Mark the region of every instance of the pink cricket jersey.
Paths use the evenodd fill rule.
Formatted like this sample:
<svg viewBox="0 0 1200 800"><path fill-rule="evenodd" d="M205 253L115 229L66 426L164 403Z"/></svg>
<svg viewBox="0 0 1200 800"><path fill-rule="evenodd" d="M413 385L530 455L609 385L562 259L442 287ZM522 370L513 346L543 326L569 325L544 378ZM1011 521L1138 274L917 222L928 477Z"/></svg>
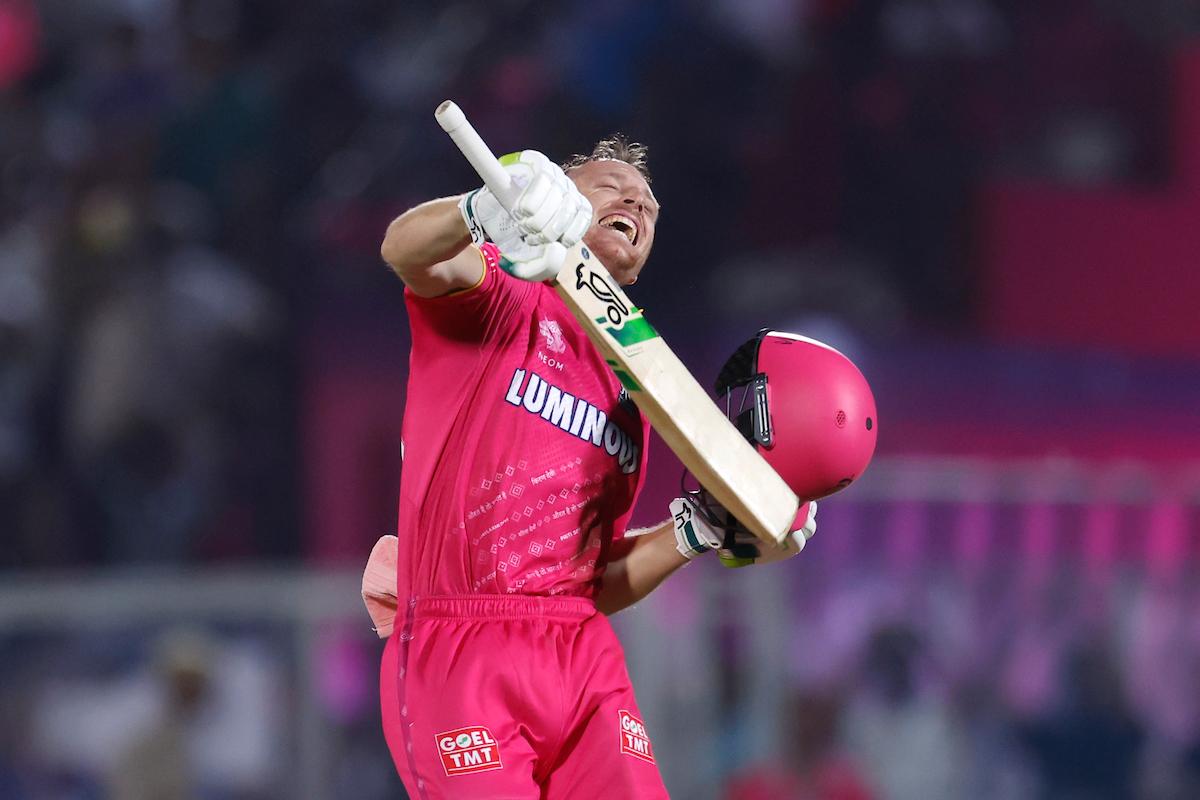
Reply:
<svg viewBox="0 0 1200 800"><path fill-rule="evenodd" d="M613 539L622 537L644 477L647 423L623 392L618 380L552 287L513 278L499 268L497 248L487 243L482 249L485 269L481 283L470 290L437 298L422 298L406 290L412 341L406 411L403 423L404 454L398 520L398 597L474 594L503 594L593 596Z"/></svg>

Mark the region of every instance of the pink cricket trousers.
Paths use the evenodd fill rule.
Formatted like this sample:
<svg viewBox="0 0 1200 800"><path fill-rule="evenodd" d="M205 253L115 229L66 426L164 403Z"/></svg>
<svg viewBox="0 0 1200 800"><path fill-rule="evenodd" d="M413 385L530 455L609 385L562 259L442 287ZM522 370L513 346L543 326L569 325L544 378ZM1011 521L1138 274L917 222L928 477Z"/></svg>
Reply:
<svg viewBox="0 0 1200 800"><path fill-rule="evenodd" d="M399 775L413 800L471 799L476 800L587 800L591 798L647 799L668 797L654 759L653 748L636 703L620 645L606 617L588 599L490 595L418 598L399 608L395 631L386 643L381 668L381 700L385 736Z"/></svg>

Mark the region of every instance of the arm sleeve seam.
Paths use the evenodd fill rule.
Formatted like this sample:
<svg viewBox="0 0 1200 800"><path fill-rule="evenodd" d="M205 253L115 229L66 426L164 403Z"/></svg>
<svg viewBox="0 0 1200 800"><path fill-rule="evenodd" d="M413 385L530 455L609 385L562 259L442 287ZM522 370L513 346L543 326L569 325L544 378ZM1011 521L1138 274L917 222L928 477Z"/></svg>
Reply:
<svg viewBox="0 0 1200 800"><path fill-rule="evenodd" d="M460 296L478 289L486 279L488 270L488 262L486 256L481 249L473 245L471 245L476 251L479 257L482 268L481 274L475 283L468 287L451 291L446 296Z"/></svg>

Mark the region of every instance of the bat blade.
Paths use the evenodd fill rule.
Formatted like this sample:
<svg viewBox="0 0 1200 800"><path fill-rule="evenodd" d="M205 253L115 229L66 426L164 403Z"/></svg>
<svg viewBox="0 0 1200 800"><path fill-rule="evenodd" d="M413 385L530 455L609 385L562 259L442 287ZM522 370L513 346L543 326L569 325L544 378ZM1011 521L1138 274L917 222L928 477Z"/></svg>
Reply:
<svg viewBox="0 0 1200 800"><path fill-rule="evenodd" d="M553 282L555 289L656 431L704 488L754 534L765 541L780 542L789 533L798 511L799 499L722 412L582 241L567 252L565 264ZM436 119L501 203L509 209L519 193L494 155L455 103L447 100L437 108Z"/></svg>
<svg viewBox="0 0 1200 800"><path fill-rule="evenodd" d="M553 282L558 293L625 387L629 395L677 457L718 502L759 538L778 543L789 533L800 503L796 495L733 425L585 244L581 243L568 251L566 264Z"/></svg>

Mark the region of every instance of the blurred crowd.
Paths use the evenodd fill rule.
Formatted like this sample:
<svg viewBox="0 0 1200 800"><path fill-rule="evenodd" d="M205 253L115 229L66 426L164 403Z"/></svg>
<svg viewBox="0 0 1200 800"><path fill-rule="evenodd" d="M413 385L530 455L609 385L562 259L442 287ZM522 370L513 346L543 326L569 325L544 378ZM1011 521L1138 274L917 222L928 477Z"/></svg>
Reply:
<svg viewBox="0 0 1200 800"><path fill-rule="evenodd" d="M1111 641L1082 637L1041 654L1049 664L1024 663L1040 678L1053 667L1038 704L1022 703L982 680L986 668L961 684L941 672L940 653L918 633L918 627L906 623L877 628L864 644L860 662L838 682L798 691L788 698L788 723L783 757L741 768L726 783L722 800L958 800L1027 800L1069 798L1076 800L1184 800L1200 793L1200 736L1176 742L1165 739L1131 703L1129 683Z"/></svg>
<svg viewBox="0 0 1200 800"><path fill-rule="evenodd" d="M297 631L259 621L244 623L191 620L167 625L141 625L80 634L0 637L1 706L7 723L0 739L0 796L12 800L246 800L304 796L355 797L364 800L391 800L404 796L381 737L378 708L371 676L377 665L363 631L348 659L342 636L325 634L319 653L320 677L312 698L299 699L310 656L295 638ZM316 723L323 749L316 752L304 746ZM308 781L336 791L300 788Z"/></svg>
<svg viewBox="0 0 1200 800"><path fill-rule="evenodd" d="M969 333L972 324L971 197L982 175L999 169L1079 181L1152 180L1163 168L1164 58L1197 24L1195 4L1179 1L900 0L585 2L289 2L266 0L0 0L0 349L0 497L7 520L0 565L15 566L297 557L303 551L296 470L307 339L332 337L368 318L384 318L401 338L399 290L379 266L377 239L390 217L421 199L470 185L472 178L447 150L428 112L442 96L456 96L499 148L534 146L563 157L618 127L648 142L665 213L654 268L639 289L649 301L692 286L688 304L662 304L661 327L709 310L733 325L740 315L776 319L803 312L827 315L857 333L892 339L905 330Z"/></svg>
<svg viewBox="0 0 1200 800"><path fill-rule="evenodd" d="M250 55L253 42L238 43L236 7L211 4L36 3L8 0L0 4L0 27L28 53L0 75L0 176L0 253L3 308L0 312L0 491L6 519L0 566L52 567L294 554L290 456L295 447L292 394L294 313L286 292L288 248L275 229L295 154L271 150L280 125L279 99Z"/></svg>
<svg viewBox="0 0 1200 800"><path fill-rule="evenodd" d="M685 592L664 597L654 635L665 643L657 663L646 657L639 686L665 693L650 700L661 718L681 718L658 745L665 764L688 762L674 777L682 781L700 769L686 755L716 751L725 800L1050 800L1183 800L1200 795L1200 698L1195 679L1200 662L1200 585L1195 536L1200 516L1195 500L1180 506L1164 491L1152 502L1050 503L1035 499L1004 503L943 502L900 496L876 504L831 500L821 508L832 539L814 538L812 551L773 572L747 576L718 569L683 576L711 598L692 621L678 611L696 602ZM695 655L682 628L715 641L718 658L699 659L716 667L719 690L687 688L672 664ZM689 717L691 706L717 700L716 719ZM1169 540L1170 557L1160 559L1154 543ZM722 730L715 743L707 737L707 723ZM1030 485L1046 487L1045 477L1029 476ZM648 646L634 635L627 647ZM691 785L703 787L707 772Z"/></svg>
<svg viewBox="0 0 1200 800"><path fill-rule="evenodd" d="M723 800L1188 800L1200 793L1200 695L1193 680L1200 660L1200 595L1194 567L1178 580L1155 579L1134 561L1125 561L1119 578L1090 576L1070 557L1039 578L1019 559L983 574L938 559L906 571L882 560L838 561L825 546L805 563L788 563L760 576L731 575L716 564L701 564L687 574L703 578L648 605L639 624L660 617L667 630L651 630L661 668L638 688L658 759L675 797ZM0 796L14 800L186 800L256 800L301 796L295 787L311 780L328 791L304 796L390 800L404 797L382 740L375 692L378 646L365 615L317 630L257 620L250 606L227 620L195 618L185 624L120 626L87 632L34 632L0 635ZM763 686L778 724L769 742L753 734L764 710L750 702L751 686L774 656L746 642L765 628L783 657L785 679ZM785 620L768 620L752 611L746 580L776 582L786 588ZM627 648L637 658L638 633L622 629ZM655 691L666 687L678 705L665 708ZM695 674L716 671L714 684L694 684ZM302 747L316 734L318 751Z"/></svg>

